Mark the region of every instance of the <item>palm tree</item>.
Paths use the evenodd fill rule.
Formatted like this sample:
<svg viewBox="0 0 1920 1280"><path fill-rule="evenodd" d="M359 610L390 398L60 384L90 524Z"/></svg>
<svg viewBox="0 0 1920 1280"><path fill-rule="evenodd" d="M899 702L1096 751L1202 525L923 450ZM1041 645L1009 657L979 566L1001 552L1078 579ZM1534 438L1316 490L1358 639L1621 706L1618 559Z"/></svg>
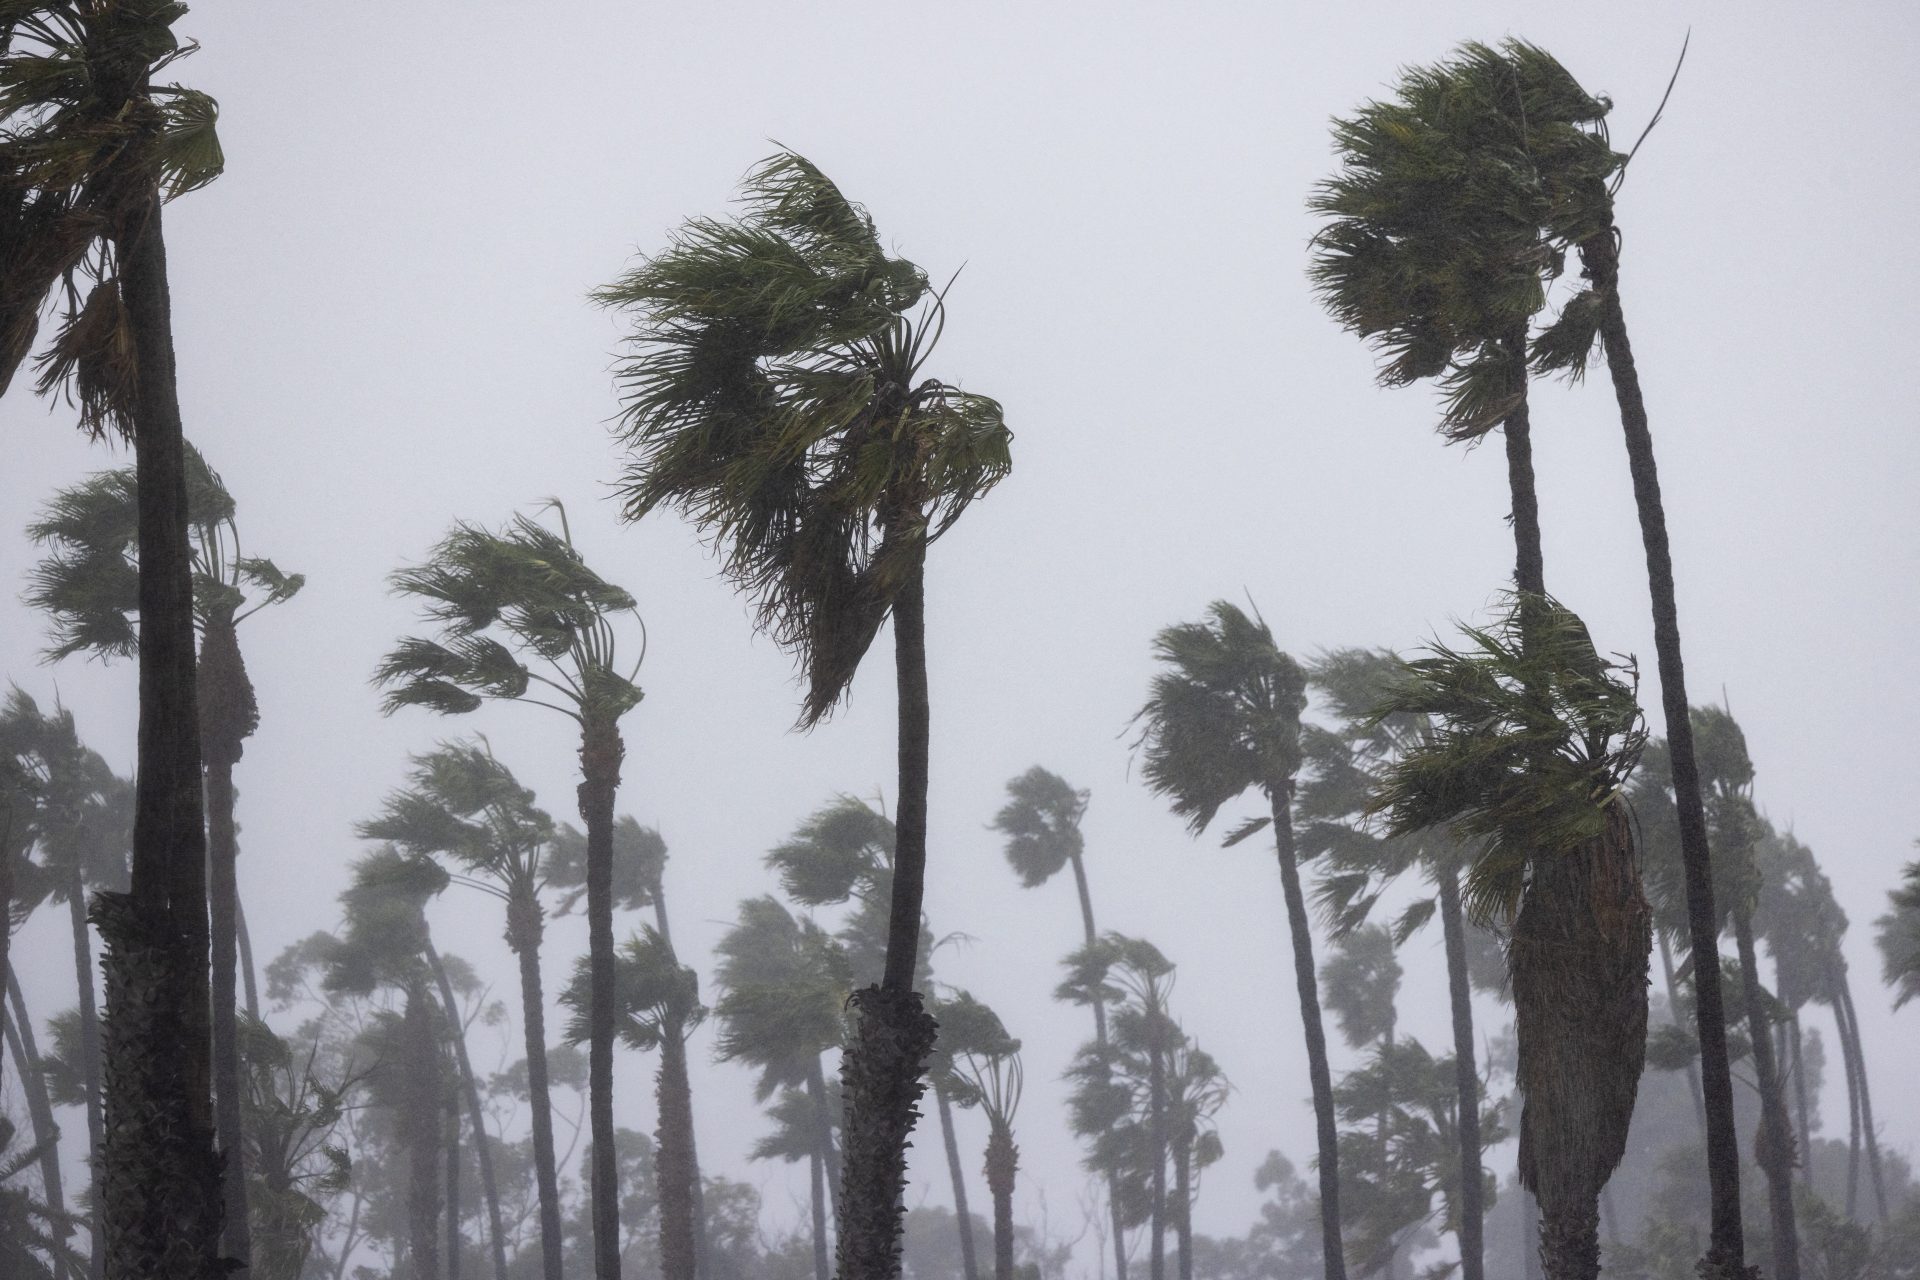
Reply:
<svg viewBox="0 0 1920 1280"><path fill-rule="evenodd" d="M587 834L587 914L597 1020L589 1047L592 1212L595 1273L599 1280L618 1280L620 1262L617 1167L612 1104L612 1054L614 1042L612 896L614 809L624 751L618 721L643 698L635 679L641 660L624 670L618 655L616 616L639 618L634 598L593 571L574 547L564 509L556 500L547 503L561 518L557 534L525 516L517 516L498 534L464 523L457 524L424 564L391 575L395 591L418 598L426 617L441 628L439 638L407 637L381 661L375 680L387 688L384 711L419 705L444 714L470 713L489 698L524 702L555 710L575 721L581 731L579 809ZM546 1280L560 1280L560 1235L543 1213Z"/></svg>
<svg viewBox="0 0 1920 1280"><path fill-rule="evenodd" d="M1266 624L1219 600L1210 606L1206 622L1178 624L1159 632L1153 650L1162 667L1136 720L1145 724L1135 747L1145 752L1144 772L1149 788L1170 798L1174 812L1186 818L1193 834L1205 830L1223 805L1252 788L1266 796L1268 815L1242 823L1225 840L1232 845L1272 824L1291 931L1295 976L1316 1115L1323 1236L1327 1280L1345 1280L1341 1240L1337 1135L1309 922L1296 857L1292 811L1295 775L1301 764L1300 715L1306 704L1304 671L1276 645Z"/></svg>
<svg viewBox="0 0 1920 1280"><path fill-rule="evenodd" d="M657 1154L653 1162L659 1199L659 1254L664 1280L693 1280L698 1273L697 1166L694 1160L693 1121L686 1049L688 1039L709 1012L699 999L697 974L679 963L668 939L655 928L645 926L624 945L615 967L619 1041L639 1051L659 1050ZM583 959L561 1000L573 1010L567 1038L577 1044L589 1038L591 1021L590 966Z"/></svg>
<svg viewBox="0 0 1920 1280"><path fill-rule="evenodd" d="M1882 955L1884 981L1895 990L1895 1010L1920 994L1920 862L1906 864L1902 882L1888 893L1891 911L1875 920L1876 943Z"/></svg>
<svg viewBox="0 0 1920 1280"><path fill-rule="evenodd" d="M1024 1075L1016 1039L985 1053L967 1053L965 1066L989 1123L989 1138L985 1154L984 1171L993 1205L994 1253L994 1280L1014 1280L1014 1240L1012 1205L1018 1167L1018 1148L1014 1141L1012 1125L1023 1091Z"/></svg>
<svg viewBox="0 0 1920 1280"><path fill-rule="evenodd" d="M1192 1209L1198 1194L1198 1174L1224 1156L1224 1150L1214 1118L1226 1102L1230 1086L1215 1058L1183 1033L1168 1060L1169 1144L1175 1182L1171 1202L1173 1225L1177 1234L1177 1259L1179 1280L1194 1280Z"/></svg>
<svg viewBox="0 0 1920 1280"><path fill-rule="evenodd" d="M968 1280L978 1280L972 1217L968 1204L964 1174L952 1115L953 1107L972 1108L989 1102L967 1066L977 1058L990 1058L1017 1050L1018 1042L1009 1036L997 1014L965 990L953 989L931 1000L930 1009L939 1024L939 1035L928 1067L938 1106L943 1140L955 1205L955 1216L961 1248L962 1271Z"/></svg>
<svg viewBox="0 0 1920 1280"><path fill-rule="evenodd" d="M1080 828L1090 793L1074 789L1064 779L1037 765L1007 783L1008 801L997 813L992 826L1006 836L1005 855L1026 888L1039 887L1068 865L1072 868L1080 907L1084 945L1092 945L1098 937L1084 862L1084 840ZM1121 1208L1110 1172L1106 1177L1112 1233L1116 1280L1127 1280L1127 1260ZM1107 1039L1105 1007L1097 998L1092 1004L1097 1044L1105 1046Z"/></svg>
<svg viewBox="0 0 1920 1280"><path fill-rule="evenodd" d="M1433 717L1433 739L1389 765L1373 807L1395 836L1450 825L1465 839L1483 842L1467 873L1464 900L1473 919L1510 922L1508 964L1516 1010L1522 1110L1519 1159L1521 1180L1541 1201L1541 1260L1548 1280L1590 1280L1599 1274L1598 1207L1601 1190L1623 1154L1645 1050L1650 912L1641 889L1630 819L1620 792L1646 740L1633 688L1597 655L1581 620L1549 597L1519 595L1495 627L1468 630L1464 650L1433 646L1430 656L1408 663L1402 681L1376 714Z"/></svg>
<svg viewBox="0 0 1920 1280"><path fill-rule="evenodd" d="M773 898L767 895L742 902L739 920L720 941L715 976L721 993L714 1010L720 1025L716 1055L723 1061L739 1061L759 1069L755 1098L763 1103L782 1090L796 1091L806 1098L804 1147L814 1171L812 1212L816 1280L826 1280L828 1196L821 1182L840 1183L840 1158L834 1135L836 1109L821 1068L820 1055L841 1046L845 1031L843 1009L853 987L851 967L840 944L812 921L797 918ZM782 1119L797 1120L799 1108L784 1092ZM794 1158L792 1142L762 1151Z"/></svg>
<svg viewBox="0 0 1920 1280"><path fill-rule="evenodd" d="M595 296L636 316L631 353L619 367L625 396L623 437L635 452L623 485L628 520L668 505L688 513L722 549L726 571L759 605L760 624L798 656L809 683L800 724L813 726L838 703L887 614L894 618L899 727L898 841L885 975L880 985L855 996L858 1031L843 1069L849 1103L840 1249L844 1280L889 1280L898 1273L905 1152L935 1031L915 992L926 851L929 722L924 607L925 550L1007 472L1010 440L998 403L920 374L940 334L945 308L918 266L885 254L870 218L807 160L784 150L756 167L746 180L743 218L687 222L664 253L637 266Z"/></svg>
<svg viewBox="0 0 1920 1280"><path fill-rule="evenodd" d="M109 1276L164 1279L211 1276L220 1241L221 1196L211 1108L205 859L182 433L172 336L161 202L212 181L222 167L212 98L153 78L187 51L170 29L186 8L175 0L5 0L0 17L12 40L0 58L0 272L0 393L32 350L39 311L56 288L64 300L62 323L42 361L41 388L68 390L79 405L81 427L97 436L111 428L133 440L140 479L140 758L130 896L100 899L99 923L108 942L108 1034L105 1135L99 1182Z"/></svg>
<svg viewBox="0 0 1920 1280"><path fill-rule="evenodd" d="M344 1118L348 1094L360 1081L353 1076L327 1081L317 1063L319 1044L313 1043L303 1055L251 1015L240 1022L244 1063L247 1069L247 1166L254 1181L249 1203L255 1218L253 1236L255 1251L249 1274L257 1280L299 1280L313 1249L315 1234L325 1219L325 1206L316 1196L329 1196L345 1189L352 1173L349 1152L329 1141Z"/></svg>
<svg viewBox="0 0 1920 1280"><path fill-rule="evenodd" d="M304 575L283 573L271 560L243 555L232 495L198 450L187 442L184 454L195 623L200 642L197 695L206 792L212 975L213 1074L217 1135L224 1158L225 1252L243 1262L251 1257L240 1119L244 1093L236 1026L240 899L237 886L234 768L258 722L258 706L238 642L238 626L258 611L291 598L304 584ZM96 473L78 485L58 490L26 532L49 552L32 571L25 601L48 615L52 629L49 662L83 653L104 661L136 655L139 648L138 476L136 467Z"/></svg>
<svg viewBox="0 0 1920 1280"><path fill-rule="evenodd" d="M413 756L408 788L390 794L379 817L359 824L360 837L386 841L413 857L449 860L457 867L453 881L491 895L505 904L505 940L518 961L543 1259L553 1254L547 1242L560 1237L560 1205L548 1076L540 952L544 928L540 896L547 882L546 856L554 835L554 823L482 739L478 744L443 744L432 752ZM423 950L454 1028L459 1029L452 992L430 943ZM480 1117L468 1098L485 1187L493 1183ZM496 1266L505 1265L496 1192L488 1191ZM455 1035L457 1055L465 1057L464 1036Z"/></svg>

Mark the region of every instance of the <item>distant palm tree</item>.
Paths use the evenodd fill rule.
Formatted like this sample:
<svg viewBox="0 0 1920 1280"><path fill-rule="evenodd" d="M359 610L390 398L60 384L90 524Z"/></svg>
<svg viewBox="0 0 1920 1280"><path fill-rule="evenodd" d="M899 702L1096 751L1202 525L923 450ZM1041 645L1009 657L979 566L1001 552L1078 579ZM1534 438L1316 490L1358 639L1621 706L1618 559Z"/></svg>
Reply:
<svg viewBox="0 0 1920 1280"><path fill-rule="evenodd" d="M39 1159L47 1221L62 1241L73 1232L72 1219L67 1209L58 1146L60 1130L54 1115L45 1070L30 1017L16 973L10 973L3 993L6 1009L0 1011L0 1022L4 1022L5 1047L13 1059L21 1083L34 1136L33 1150Z"/></svg>
<svg viewBox="0 0 1920 1280"><path fill-rule="evenodd" d="M244 967L248 989L254 985L250 955L241 966L234 768L258 723L258 705L239 647L238 626L259 611L289 599L304 586L304 575L283 573L271 560L243 555L234 499L219 476L190 442L184 454L195 623L200 642L197 687L207 815L213 1064L217 1136L224 1156L225 1253L243 1261L251 1259L241 1118L245 1090L236 1033L237 973ZM47 615L52 625L51 662L82 653L103 661L136 655L139 649L138 470L131 467L96 473L81 484L58 490L26 532L49 552L33 570L24 600Z"/></svg>
<svg viewBox="0 0 1920 1280"><path fill-rule="evenodd" d="M661 1052L657 1093L658 1121L654 1170L659 1199L659 1257L664 1280L693 1280L698 1271L697 1170L694 1153L692 1109L686 1050L688 1039L709 1012L699 999L697 974L679 963L669 940L655 928L645 926L624 944L615 966L619 1039L631 1049ZM591 1024L591 967L583 958L561 999L574 1011L568 1027L568 1039L576 1044L589 1039Z"/></svg>
<svg viewBox="0 0 1920 1280"><path fill-rule="evenodd" d="M60 1280L84 1270L86 1264L64 1240L64 1214L11 1182L43 1156L38 1144L15 1150L16 1131L11 1120L0 1116L0 1272L13 1280Z"/></svg>
<svg viewBox="0 0 1920 1280"><path fill-rule="evenodd" d="M1163 669L1153 679L1148 699L1135 719L1144 726L1136 746L1144 753L1144 775L1150 788L1167 797L1195 835L1207 828L1222 806L1250 789L1259 791L1267 802L1268 814L1241 824L1225 840L1232 845L1272 825L1292 941L1295 977L1316 1117L1326 1280L1343 1280L1337 1134L1309 920L1296 857L1292 804L1296 774L1302 764L1300 715L1307 705L1305 672L1277 646L1267 625L1225 601L1215 601L1205 622L1180 624L1161 630L1152 648Z"/></svg>
<svg viewBox="0 0 1920 1280"><path fill-rule="evenodd" d="M1920 862L1908 863L1903 872L1903 881L1888 893L1891 911L1875 920L1876 942L1882 955L1884 980L1895 992L1895 1009L1920 995Z"/></svg>
<svg viewBox="0 0 1920 1280"><path fill-rule="evenodd" d="M130 896L101 899L99 923L108 940L109 1070L100 1186L109 1276L161 1280L210 1275L220 1246L221 1196L211 1103L205 859L182 438L161 213L162 201L209 183L222 169L212 98L154 80L187 51L170 29L186 8L169 0L11 0L0 13L12 38L0 57L0 351L0 393L32 351L38 315L51 294L64 298L62 323L42 361L41 389L71 392L84 429L97 436L110 428L132 438L142 482L139 520L141 645L139 765Z"/></svg>
<svg viewBox="0 0 1920 1280"><path fill-rule="evenodd" d="M380 816L357 825L362 838L386 841L411 856L453 862L452 881L499 898L506 910L505 940L518 961L536 1180L542 1237L559 1232L560 1203L551 1114L540 956L544 927L541 894L547 883L547 855L554 833L553 821L482 740L477 744L443 744L431 752L413 756L408 788L389 794ZM499 1208L482 1128L476 1115L474 1133L493 1225L499 1228ZM456 1031L452 991L430 942L423 951ZM504 1241L495 1236L495 1262L504 1262ZM459 1053L464 1054L464 1036L457 1036Z"/></svg>
<svg viewBox="0 0 1920 1280"><path fill-rule="evenodd" d="M1198 1175L1221 1158L1224 1150L1214 1118L1224 1105L1231 1087L1215 1058L1189 1037L1183 1035L1169 1058L1168 1077L1170 1161L1173 1167L1174 1185L1171 1197L1171 1218L1177 1237L1177 1270L1180 1280L1193 1280L1194 1266L1192 1211L1198 1192Z"/></svg>
<svg viewBox="0 0 1920 1280"><path fill-rule="evenodd" d="M615 802L625 750L618 723L644 696L634 680L641 661L622 666L614 621L624 614L639 620L634 598L593 571L574 547L563 506L550 500L562 526L557 534L525 516L517 516L498 534L464 523L457 524L424 564L392 574L393 588L420 601L426 617L440 626L440 638L407 637L380 662L375 681L387 687L385 711L418 705L447 715L471 712L488 699L525 702L557 711L576 722L581 733L579 809L587 834L587 917L597 1016L589 1051L593 1251L597 1280L617 1280L620 1267L617 1167L612 1101L614 943L612 929ZM561 1239L543 1211L543 1256L546 1280L561 1280Z"/></svg>
<svg viewBox="0 0 1920 1280"><path fill-rule="evenodd" d="M1521 1180L1541 1204L1540 1254L1548 1280L1590 1280L1599 1274L1599 1195L1624 1151L1645 1052L1650 921L1622 788L1646 741L1634 688L1597 654L1581 620L1550 598L1522 594L1493 628L1467 628L1462 650L1433 645L1430 656L1413 661L1376 716L1432 716L1434 737L1388 766L1372 808L1396 836L1449 825L1465 840L1479 842L1463 890L1471 917L1511 923L1508 964L1516 1011L1522 1110L1519 1158Z"/></svg>
<svg viewBox="0 0 1920 1280"><path fill-rule="evenodd" d="M596 293L598 300L636 315L632 351L618 371L625 395L623 436L635 452L624 485L628 520L667 505L687 512L722 549L726 571L758 602L761 625L799 656L809 684L800 723L813 726L837 704L887 614L894 616L899 714L898 843L886 967L880 986L855 996L858 1029L846 1066L848 1122L840 1249L843 1280L888 1280L898 1274L905 1153L934 1029L915 992L926 848L929 719L924 608L925 550L1009 470L1009 437L998 403L920 374L945 322L944 304L919 267L885 253L868 215L804 158L784 150L756 167L746 180L746 213L738 220L693 219L668 249Z"/></svg>
<svg viewBox="0 0 1920 1280"><path fill-rule="evenodd" d="M1013 1280L1015 1274L1012 1204L1018 1169L1018 1149L1013 1136L1013 1121L1023 1093L1024 1076L1017 1039L988 1052L967 1054L964 1064L989 1123L989 1138L985 1154L984 1171L993 1205L995 1280Z"/></svg>
<svg viewBox="0 0 1920 1280"><path fill-rule="evenodd" d="M974 1108L988 1101L965 1064L977 1056L1003 1054L1018 1048L1018 1042L1009 1036L997 1014L965 990L953 989L931 1000L929 1007L939 1025L939 1035L928 1067L940 1113L941 1128L955 1204L955 1217L962 1250L962 1269L968 1280L979 1280L973 1228L959 1146L952 1118L953 1107Z"/></svg>

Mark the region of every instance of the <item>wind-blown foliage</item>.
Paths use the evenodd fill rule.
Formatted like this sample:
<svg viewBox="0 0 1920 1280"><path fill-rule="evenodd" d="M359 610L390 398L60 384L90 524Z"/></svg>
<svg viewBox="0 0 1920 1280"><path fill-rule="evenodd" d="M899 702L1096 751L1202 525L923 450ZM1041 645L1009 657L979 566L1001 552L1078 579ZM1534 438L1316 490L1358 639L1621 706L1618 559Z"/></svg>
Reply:
<svg viewBox="0 0 1920 1280"><path fill-rule="evenodd" d="M1876 920L1876 943L1882 955L1884 980L1895 990L1895 1009L1920 996L1920 862L1908 863L1903 872L1903 883L1888 893L1893 910Z"/></svg>

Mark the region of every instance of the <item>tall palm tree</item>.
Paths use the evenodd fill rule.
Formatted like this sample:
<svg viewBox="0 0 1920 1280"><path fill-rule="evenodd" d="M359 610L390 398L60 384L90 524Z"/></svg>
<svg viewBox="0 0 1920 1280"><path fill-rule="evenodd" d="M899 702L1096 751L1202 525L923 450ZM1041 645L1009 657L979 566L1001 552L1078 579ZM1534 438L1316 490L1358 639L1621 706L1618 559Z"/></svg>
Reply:
<svg viewBox="0 0 1920 1280"><path fill-rule="evenodd" d="M1152 648L1162 667L1136 720L1144 726L1136 747L1144 753L1144 775L1150 788L1167 797L1195 835L1206 829L1223 805L1251 789L1263 794L1269 813L1241 824L1225 840L1232 845L1272 825L1291 933L1295 977L1316 1117L1323 1242L1327 1280L1345 1280L1339 1201L1339 1161L1331 1085L1310 928L1296 855L1292 806L1296 774L1301 764L1300 716L1306 705L1306 673L1278 647L1267 625L1226 601L1215 601L1205 622L1177 624L1160 631Z"/></svg>
<svg viewBox="0 0 1920 1280"><path fill-rule="evenodd" d="M855 996L858 1030L843 1068L849 1109L839 1248L844 1280L889 1280L898 1273L905 1152L935 1031L915 991L926 851L929 728L924 601L925 550L1009 470L1009 437L998 403L920 374L944 323L944 305L918 266L885 254L870 218L807 160L784 150L757 166L746 180L744 215L734 220L694 219L683 226L669 248L598 292L599 301L635 315L632 349L618 370L625 397L622 435L634 452L623 486L628 520L665 506L681 508L712 536L730 576L758 602L761 625L797 655L809 682L800 723L813 726L837 704L886 616L893 615L899 716L898 840L886 968L881 984Z"/></svg>
<svg viewBox="0 0 1920 1280"><path fill-rule="evenodd" d="M225 1253L244 1262L250 1258L244 1144L239 1137L244 1090L236 1023L240 898L237 881L234 767L258 723L258 705L239 646L239 625L258 611L291 598L304 584L304 575L284 573L269 559L244 555L236 519L237 504L219 476L190 442L184 456L195 625L199 638L197 693L205 781L212 967L211 996L216 1133L224 1157ZM26 532L49 552L32 571L25 601L47 614L53 629L48 661L84 654L104 661L136 655L139 648L138 473L131 467L96 473L80 484L56 491Z"/></svg>
<svg viewBox="0 0 1920 1280"><path fill-rule="evenodd" d="M408 788L389 794L380 816L358 825L362 838L387 841L411 856L453 862L453 882L485 892L505 904L505 941L518 962L543 1260L552 1254L548 1241L560 1239L560 1203L548 1075L540 951L545 924L541 896L547 880L546 857L555 832L552 820L482 739L478 744L444 744L430 752L413 756ZM458 1026L451 990L430 944L423 951L456 1031ZM474 1133L487 1183L492 1181L483 1130L475 1119ZM504 1244L495 1236L496 1261L504 1259ZM464 1054L464 1037L457 1037L457 1053Z"/></svg>
<svg viewBox="0 0 1920 1280"><path fill-rule="evenodd" d="M1083 946L1092 945L1098 937L1084 862L1084 839L1080 827L1089 799L1089 791L1077 790L1057 775L1037 765L1007 783L1008 801L997 813L992 826L1006 837L1005 855L1027 889L1042 885L1067 866L1073 870L1083 928ZM1111 1172L1106 1175L1116 1280L1127 1280L1127 1255L1121 1208ZM1105 1004L1095 998L1092 1005L1097 1044L1105 1047L1107 1039Z"/></svg>
<svg viewBox="0 0 1920 1280"><path fill-rule="evenodd" d="M821 1068L821 1055L842 1045L845 1033L844 1006L853 988L852 969L843 949L832 936L811 921L795 917L773 897L765 896L742 902L739 919L718 944L715 977L721 992L714 1009L720 1025L716 1055L723 1061L738 1061L759 1069L755 1098L763 1103L779 1092L788 1106L781 1119L800 1120L800 1105L786 1090L805 1098L805 1148L811 1163L828 1184L839 1184L841 1171L834 1101ZM827 1228L829 1192L816 1179L812 1207L815 1280L828 1276ZM761 1153L787 1155L794 1143Z"/></svg>
<svg viewBox="0 0 1920 1280"><path fill-rule="evenodd" d="M427 619L439 626L439 638L407 637L381 661L375 680L386 687L385 711L419 705L443 714L468 714L489 699L525 702L557 711L575 721L581 733L579 809L587 834L587 915L596 1015L589 1051L593 1256L597 1280L617 1280L620 1266L617 1163L612 1104L612 1056L614 1041L612 895L616 798L624 749L618 721L643 698L635 680L645 648L629 669L621 664L615 619L639 616L633 596L594 573L574 546L563 506L550 499L561 523L558 534L521 515L496 534L463 522L456 525L424 564L391 575L395 591L417 598ZM560 1240L549 1224L543 1252L547 1280L560 1280Z"/></svg>
<svg viewBox="0 0 1920 1280"><path fill-rule="evenodd" d="M1622 788L1646 741L1634 688L1598 656L1580 619L1548 597L1519 595L1494 628L1468 628L1462 650L1435 644L1430 655L1407 664L1404 678L1376 714L1432 716L1434 737L1387 768L1373 806L1392 835L1451 825L1464 839L1480 841L1462 895L1471 916L1510 923L1508 964L1515 1004L1522 1094L1519 1173L1542 1207L1540 1253L1547 1280L1590 1280L1599 1274L1598 1211L1600 1191L1623 1155L1645 1050L1650 921Z"/></svg>
<svg viewBox="0 0 1920 1280"><path fill-rule="evenodd" d="M0 393L32 351L40 308L56 289L64 301L62 323L42 361L41 388L71 391L84 429L97 436L111 428L133 440L140 479L140 759L130 895L99 900L99 922L108 943L106 1116L100 1187L110 1277L211 1277L220 1243L221 1195L211 1102L205 858L182 428L173 347L161 202L210 182L223 167L211 97L154 78L188 51L170 29L186 10L177 0L5 0L0 21L12 38L0 61L0 256Z"/></svg>
<svg viewBox="0 0 1920 1280"><path fill-rule="evenodd" d="M693 1280L698 1272L696 1193L698 1173L694 1155L692 1105L686 1058L687 1040L709 1012L699 999L697 974L679 963L669 940L654 927L645 926L624 944L615 969L620 1042L635 1050L661 1052L657 1092L658 1122L654 1168L659 1200L659 1256L664 1280ZM589 1038L591 1021L590 967L583 959L562 998L573 1011L567 1034L575 1044Z"/></svg>
<svg viewBox="0 0 1920 1280"><path fill-rule="evenodd" d="M985 1153L984 1172L993 1206L994 1256L994 1280L1012 1280L1015 1274L1012 1204L1018 1169L1018 1149L1013 1136L1013 1122L1022 1096L1024 1077L1017 1039L986 1052L966 1054L965 1066L989 1123L989 1138Z"/></svg>

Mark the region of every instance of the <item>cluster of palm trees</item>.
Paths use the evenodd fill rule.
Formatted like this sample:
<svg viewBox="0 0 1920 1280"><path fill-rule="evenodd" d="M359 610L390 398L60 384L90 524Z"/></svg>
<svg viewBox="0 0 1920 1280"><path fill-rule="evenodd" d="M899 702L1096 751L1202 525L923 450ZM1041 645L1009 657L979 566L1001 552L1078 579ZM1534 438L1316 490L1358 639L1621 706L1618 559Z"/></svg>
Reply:
<svg viewBox="0 0 1920 1280"><path fill-rule="evenodd" d="M712 1018L720 1057L752 1066L775 1126L755 1154L808 1164L814 1280L894 1280L901 1272L908 1145L930 1090L944 1139L966 1280L980 1271L953 1110L983 1112L995 1280L1013 1280L1023 1044L972 994L938 984L925 894L932 733L925 614L927 551L1012 465L1002 406L928 372L946 321L946 289L884 246L869 215L805 158L784 149L751 170L735 217L697 219L594 297L631 325L618 370L624 518L689 517L803 675L802 729L830 717L889 619L899 702L894 812L840 796L767 855L782 892L749 899L718 951L711 1009L667 922L664 841L616 809L646 637L633 596L585 563L559 500L497 528L463 521L390 583L422 617L373 672L387 710L466 715L493 701L537 705L577 726L579 830L553 820L481 737L438 745L365 823L338 933L317 933L269 965L269 997L287 1009L304 990L322 1012L287 1040L265 1027L238 885L235 768L259 720L239 633L253 611L295 597L303 579L241 549L234 499L184 435L174 380L162 206L220 173L212 99L158 78L186 53L171 0L0 0L0 392L35 352L43 312L60 318L36 358L39 392L68 394L86 431L130 439L136 463L58 492L28 532L46 549L27 596L50 620L51 655L138 659L139 772L128 784L81 744L71 717L15 693L0 720L0 931L47 898L70 907L79 1002L60 1053L86 1111L92 1191L84 1256L61 1182L47 1066L10 968L7 1035L37 1135L26 1155L0 1155L0 1260L30 1274L209 1280L238 1266L271 1276L341 1275L377 1229L411 1280L455 1280L463 1255L461 1183L478 1172L491 1273L621 1275L644 1215L666 1280L725 1275L731 1185L700 1174L689 1041ZM1729 713L1689 706L1660 480L1623 310L1614 196L1630 164L1606 133L1610 108L1539 47L1465 45L1334 124L1339 170L1315 191L1311 280L1333 317L1383 352L1382 383L1439 382L1448 441L1504 438L1516 563L1503 615L1408 663L1380 650L1293 659L1262 616L1226 602L1160 632L1134 744L1145 781L1197 835L1252 797L1222 843L1273 840L1315 1119L1314 1268L1328 1280L1392 1271L1436 1219L1453 1235L1465 1280L1485 1276L1486 1148L1504 1136L1504 1111L1489 1102L1473 1021L1474 956L1496 935L1515 1013L1520 1183L1539 1205L1537 1256L1549 1280L1598 1276L1605 1187L1624 1157L1647 1057L1687 1073L1703 1135L1710 1229L1697 1271L1710 1280L1748 1277L1733 1062L1752 1063L1773 1275L1795 1280L1807 1253L1793 1179L1811 1145L1799 1010L1832 1007L1850 1093L1849 1218L1863 1162L1881 1222L1892 1216L1833 898L1810 853L1759 817L1744 740ZM1219 1157L1226 1076L1173 1012L1174 962L1143 937L1096 929L1080 830L1089 796L1038 766L1014 779L994 824L1027 888L1073 869L1082 927L1057 996L1091 1011L1093 1033L1066 1071L1119 1280L1142 1228L1150 1280L1201 1273L1192 1213L1201 1173ZM1632 663L1612 662L1545 582L1528 389L1534 375L1579 378L1602 351L1619 409L1646 557L1666 739L1650 744ZM523 1058L507 1083L481 1080L466 1046L476 995L430 937L425 905L454 885L498 898L519 972ZM584 1058L585 1199L569 1231L540 952L547 915L583 904L589 945L562 997ZM1438 1058L1397 1032L1395 948L1437 915L1447 956L1453 1051ZM319 1249L326 1204L373 1173L335 1142L363 1096L393 1212ZM613 1119L617 1046L658 1054L656 1137L640 1158ZM1920 983L1920 871L1911 870L1879 935L1901 1001ZM530 1132L526 1177L509 1178L487 1100L524 1086ZM1649 1033L1648 976L1657 938L1674 1034ZM1409 870L1431 886L1384 926L1372 914ZM1363 1064L1336 1081L1323 1018L1328 1008ZM614 913L646 907L655 917L620 943ZM90 925L102 940L105 1016L96 1004ZM39 1201L4 1185L37 1162ZM1776 991L1760 982L1759 941L1775 960Z"/></svg>

